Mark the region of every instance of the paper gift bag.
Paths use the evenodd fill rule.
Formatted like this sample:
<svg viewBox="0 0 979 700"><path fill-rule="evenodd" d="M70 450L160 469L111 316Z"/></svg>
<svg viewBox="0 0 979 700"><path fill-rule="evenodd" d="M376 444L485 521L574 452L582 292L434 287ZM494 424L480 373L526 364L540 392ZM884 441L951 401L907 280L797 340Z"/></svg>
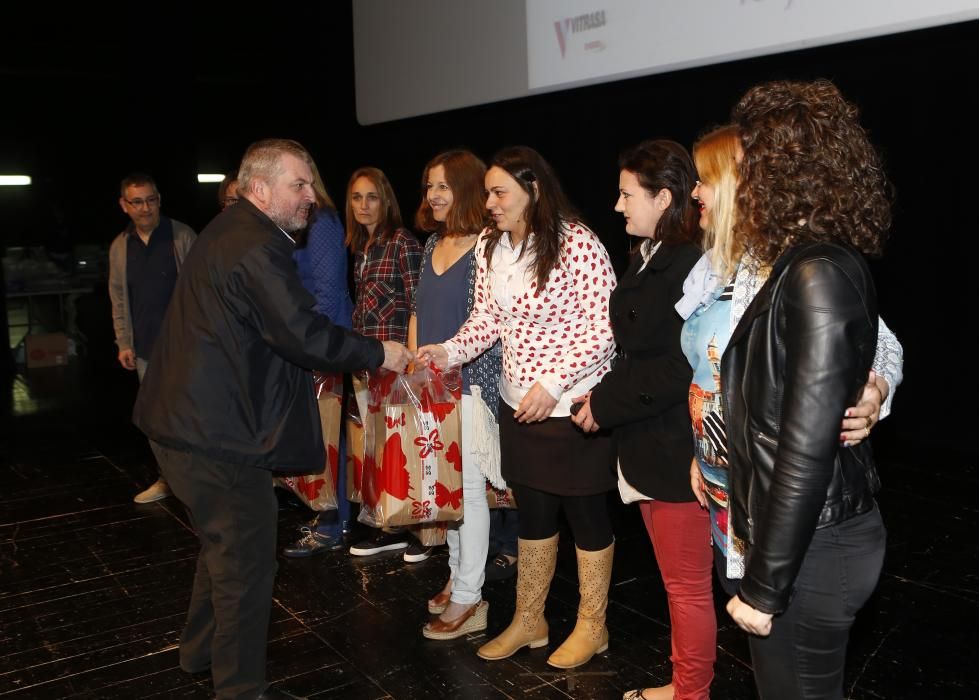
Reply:
<svg viewBox="0 0 979 700"><path fill-rule="evenodd" d="M362 476L366 441L365 429L353 395L349 399L345 418L346 440L346 497L350 502L361 503Z"/></svg>
<svg viewBox="0 0 979 700"><path fill-rule="evenodd" d="M420 544L426 547L431 547L440 546L446 543L447 537L447 523L442 522L420 525L411 529L411 533L419 540Z"/></svg>
<svg viewBox="0 0 979 700"><path fill-rule="evenodd" d="M305 504L313 510L322 511L337 508L337 484L340 428L342 420L342 375L314 373L314 390L316 394L325 450L323 471L312 475L296 475L276 477L276 484L291 491Z"/></svg>
<svg viewBox="0 0 979 700"><path fill-rule="evenodd" d="M498 489L494 488L490 481L486 479L486 492L487 502L490 509L516 509L517 506L513 492L510 488Z"/></svg>
<svg viewBox="0 0 979 700"><path fill-rule="evenodd" d="M373 432L363 464L361 522L376 527L459 521L462 517L462 479L461 422L459 405L461 384L457 373L443 373L432 367L420 368L411 374L399 375L383 371L371 375L369 383L370 397L364 431Z"/></svg>

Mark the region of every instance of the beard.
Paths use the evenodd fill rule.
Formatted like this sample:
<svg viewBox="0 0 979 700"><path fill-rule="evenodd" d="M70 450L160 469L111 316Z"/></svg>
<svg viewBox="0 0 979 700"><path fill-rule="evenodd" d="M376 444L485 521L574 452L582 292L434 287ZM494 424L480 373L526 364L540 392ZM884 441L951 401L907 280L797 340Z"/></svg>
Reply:
<svg viewBox="0 0 979 700"><path fill-rule="evenodd" d="M269 207L268 215L271 220L283 230L289 233L302 229L306 226L310 207L306 205L295 207L277 199L273 199Z"/></svg>

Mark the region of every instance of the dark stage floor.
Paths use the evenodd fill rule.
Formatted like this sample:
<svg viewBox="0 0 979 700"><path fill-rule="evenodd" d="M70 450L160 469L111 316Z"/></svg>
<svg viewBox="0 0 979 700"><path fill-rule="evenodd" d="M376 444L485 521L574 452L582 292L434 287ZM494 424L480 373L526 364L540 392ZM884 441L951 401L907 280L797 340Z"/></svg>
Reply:
<svg viewBox="0 0 979 700"><path fill-rule="evenodd" d="M0 696L18 698L206 698L211 694L209 677L184 674L178 667L176 645L190 588L198 545L179 503L172 498L145 506L133 505L132 496L147 480L148 447L128 421L135 381L109 365L40 371L16 380L3 420L0 495ZM445 551L422 564L407 565L397 553L357 559L340 552L306 560L280 560L269 640L268 678L315 698L619 698L626 688L667 683L670 674L668 617L662 585L636 508L616 507L617 551L609 611L610 650L576 672L558 672L544 663L549 650L523 651L508 660L488 664L475 656L484 634L449 642L431 642L421 638L426 599L440 588L447 574ZM977 465L934 456L925 461L907 452L881 460L885 488L880 504L890 533L885 571L876 595L861 615L852 637L846 688L851 698L979 698L976 663L979 584L975 550ZM714 698L754 697L746 640L718 607L722 628ZM547 607L554 649L572 627L577 597L573 550L566 540ZM513 583L487 585L491 635L503 629L513 612ZM308 514L283 497L278 540L285 545Z"/></svg>

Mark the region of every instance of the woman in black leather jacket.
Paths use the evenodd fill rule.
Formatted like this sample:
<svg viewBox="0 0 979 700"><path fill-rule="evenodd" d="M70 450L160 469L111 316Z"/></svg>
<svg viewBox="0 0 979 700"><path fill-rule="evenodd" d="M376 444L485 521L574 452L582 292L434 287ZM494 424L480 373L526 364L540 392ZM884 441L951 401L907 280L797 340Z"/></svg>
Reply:
<svg viewBox="0 0 979 700"><path fill-rule="evenodd" d="M890 223L887 186L879 158L856 120L856 111L828 81L801 83L781 81L752 88L732 113L743 147L735 231L755 258L773 267L768 280L736 327L721 362L731 467L731 515L735 533L748 543L744 577L727 610L741 627L754 635L750 640L756 682L761 698L841 698L846 647L854 616L873 592L882 566L886 535L874 497L880 485L868 440L855 447L840 446L839 415L857 397L867 379L876 348L878 315L873 281L861 254L879 254Z"/></svg>

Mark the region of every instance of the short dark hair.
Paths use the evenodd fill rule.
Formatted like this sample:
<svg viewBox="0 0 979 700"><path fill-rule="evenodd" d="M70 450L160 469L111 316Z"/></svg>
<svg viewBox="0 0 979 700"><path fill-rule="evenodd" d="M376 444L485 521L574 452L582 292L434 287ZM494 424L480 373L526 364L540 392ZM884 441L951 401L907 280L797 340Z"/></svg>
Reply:
<svg viewBox="0 0 979 700"><path fill-rule="evenodd" d="M125 197L127 188L133 186L151 186L156 193L160 193L153 177L147 174L140 172L133 172L123 178L120 184L120 196Z"/></svg>
<svg viewBox="0 0 979 700"><path fill-rule="evenodd" d="M667 245L673 245L690 242L700 244L701 233L698 223L698 213L691 196L696 180L696 170L689 154L683 146L671 140L658 139L645 141L623 152L618 161L619 169L633 173L642 187L653 196L664 188L671 192L672 202L657 224L655 235L657 239Z"/></svg>
<svg viewBox="0 0 979 700"><path fill-rule="evenodd" d="M223 208L227 191L230 185L237 182L238 170L234 169L225 174L224 179L219 183L217 191L217 199L219 206Z"/></svg>

